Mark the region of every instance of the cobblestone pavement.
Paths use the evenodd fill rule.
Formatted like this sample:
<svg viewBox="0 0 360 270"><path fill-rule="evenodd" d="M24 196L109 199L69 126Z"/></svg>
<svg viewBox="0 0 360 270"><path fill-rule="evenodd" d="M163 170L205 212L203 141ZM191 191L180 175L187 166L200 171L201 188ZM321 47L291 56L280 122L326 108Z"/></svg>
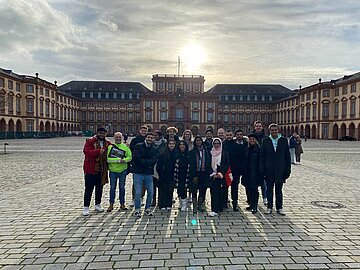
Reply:
<svg viewBox="0 0 360 270"><path fill-rule="evenodd" d="M171 212L161 212L156 209L153 217L144 216L137 222L130 211L118 211L118 204L112 213L95 213L92 208L90 216L86 218L81 215L83 198L82 149L84 138L61 138L37 140L9 140L8 155L0 154L0 184L1 192L0 215L0 269L9 269L186 269L190 270L203 269L360 269L360 213L358 205L360 200L360 142L314 141L310 140L305 143L302 163L293 167L293 173L284 188L284 217L276 215L265 216L263 206L256 216L242 210L237 213L229 209L218 217L212 218L205 214L179 213L177 202ZM329 201L343 204L345 208L337 209L314 206L312 201ZM104 208L108 205L108 184L104 190ZM243 188L240 195L241 209L245 208ZM127 187L130 191L131 177L127 178ZM128 202L131 195L127 192Z"/></svg>

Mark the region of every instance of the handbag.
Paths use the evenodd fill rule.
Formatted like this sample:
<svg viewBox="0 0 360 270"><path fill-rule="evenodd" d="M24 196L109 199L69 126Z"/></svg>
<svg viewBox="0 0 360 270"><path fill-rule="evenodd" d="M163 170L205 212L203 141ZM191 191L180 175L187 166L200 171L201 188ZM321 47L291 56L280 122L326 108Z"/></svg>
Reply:
<svg viewBox="0 0 360 270"><path fill-rule="evenodd" d="M225 175L225 182L227 187L231 186L233 180L232 171L231 173L231 168L229 167Z"/></svg>

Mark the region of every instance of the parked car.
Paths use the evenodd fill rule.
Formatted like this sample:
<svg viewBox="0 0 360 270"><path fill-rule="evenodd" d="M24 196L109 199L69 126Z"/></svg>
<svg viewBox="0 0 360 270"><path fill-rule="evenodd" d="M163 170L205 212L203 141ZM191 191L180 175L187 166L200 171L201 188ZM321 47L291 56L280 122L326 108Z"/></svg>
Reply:
<svg viewBox="0 0 360 270"><path fill-rule="evenodd" d="M340 137L339 140L340 141L356 141L357 139L353 137L349 136L342 136L344 137Z"/></svg>

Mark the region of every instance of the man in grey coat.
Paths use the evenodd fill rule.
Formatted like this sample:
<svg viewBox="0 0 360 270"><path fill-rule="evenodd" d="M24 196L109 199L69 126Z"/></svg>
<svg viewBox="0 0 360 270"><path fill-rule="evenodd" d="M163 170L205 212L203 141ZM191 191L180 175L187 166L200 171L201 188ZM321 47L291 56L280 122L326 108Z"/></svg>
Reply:
<svg viewBox="0 0 360 270"><path fill-rule="evenodd" d="M264 214L272 214L273 202L274 188L275 186L276 207L277 213L281 215L286 215L283 211L283 198L282 187L286 180L290 177L291 171L291 162L289 148L287 139L281 136L279 129L277 124L271 124L269 127L270 132L270 136L264 138L261 148L260 161L260 171L264 176L266 180L267 188L267 195L268 203L267 210Z"/></svg>

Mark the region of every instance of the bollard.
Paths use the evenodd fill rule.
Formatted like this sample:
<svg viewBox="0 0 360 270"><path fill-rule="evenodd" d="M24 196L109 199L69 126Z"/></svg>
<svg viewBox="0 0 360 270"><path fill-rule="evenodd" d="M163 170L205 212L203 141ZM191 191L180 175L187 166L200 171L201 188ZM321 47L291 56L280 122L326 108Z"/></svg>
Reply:
<svg viewBox="0 0 360 270"><path fill-rule="evenodd" d="M4 154L6 154L6 148L9 144L8 143L4 143Z"/></svg>

